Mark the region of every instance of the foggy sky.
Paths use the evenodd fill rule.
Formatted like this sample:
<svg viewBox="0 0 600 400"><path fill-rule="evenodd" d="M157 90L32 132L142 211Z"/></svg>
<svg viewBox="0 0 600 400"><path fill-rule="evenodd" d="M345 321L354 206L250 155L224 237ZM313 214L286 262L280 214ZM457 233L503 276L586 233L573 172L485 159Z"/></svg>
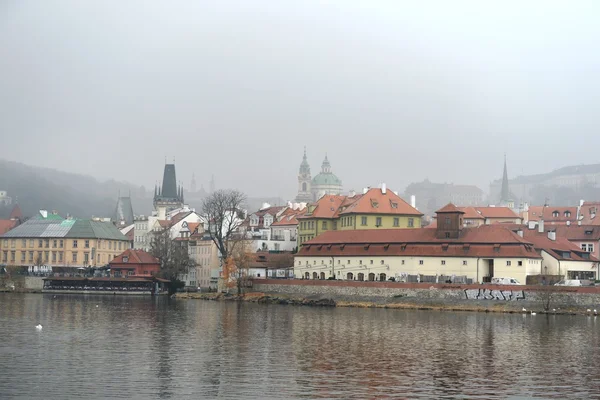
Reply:
<svg viewBox="0 0 600 400"><path fill-rule="evenodd" d="M0 2L0 158L151 186L162 177L163 159L175 156L178 177L188 189L193 171L206 188L213 173L218 187L237 187L251 196L267 195L291 198L296 194L298 167L306 144L313 176L319 171L325 152L347 191L385 182L394 190L403 190L408 183L428 178L433 181L477 184L487 192L490 180L502 177L503 153L507 153L510 176L544 172L566 165L598 162L595 149L600 144L598 103L600 62L600 5L594 1L561 2L543 1L326 1L241 0L237 1L51 1L4 0Z"/></svg>

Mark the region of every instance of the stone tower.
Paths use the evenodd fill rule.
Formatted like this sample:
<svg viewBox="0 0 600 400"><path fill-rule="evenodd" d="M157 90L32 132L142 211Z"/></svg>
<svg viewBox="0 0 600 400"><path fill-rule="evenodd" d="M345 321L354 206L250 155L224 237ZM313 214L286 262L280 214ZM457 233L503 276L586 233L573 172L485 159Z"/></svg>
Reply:
<svg viewBox="0 0 600 400"><path fill-rule="evenodd" d="M296 197L296 202L312 202L313 198L311 191L311 176L310 167L307 161L306 148L305 146L304 151L303 159L300 165L298 176L298 193Z"/></svg>

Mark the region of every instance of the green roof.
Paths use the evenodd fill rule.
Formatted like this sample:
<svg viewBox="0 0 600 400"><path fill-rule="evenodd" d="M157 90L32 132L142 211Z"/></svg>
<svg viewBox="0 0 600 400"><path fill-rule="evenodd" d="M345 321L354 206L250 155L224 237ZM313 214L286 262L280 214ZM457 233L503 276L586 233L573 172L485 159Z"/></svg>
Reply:
<svg viewBox="0 0 600 400"><path fill-rule="evenodd" d="M122 234L118 228L111 223L80 219L71 219L67 220L52 218L53 219L33 218L4 234L2 238L71 238L94 239L119 240L124 241L129 240Z"/></svg>
<svg viewBox="0 0 600 400"><path fill-rule="evenodd" d="M321 172L312 179L312 184L315 185L337 185L341 186L342 184L341 180L336 176L332 173L325 173Z"/></svg>

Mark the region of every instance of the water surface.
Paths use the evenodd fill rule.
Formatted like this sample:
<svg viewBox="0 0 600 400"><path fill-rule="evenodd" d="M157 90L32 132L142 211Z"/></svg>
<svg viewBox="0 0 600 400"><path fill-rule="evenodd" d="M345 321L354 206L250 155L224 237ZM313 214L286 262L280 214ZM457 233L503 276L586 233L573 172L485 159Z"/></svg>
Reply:
<svg viewBox="0 0 600 400"><path fill-rule="evenodd" d="M259 399L313 399L463 398L470 399L513 398L600 398L600 354L598 328L600 318L576 316L525 316L519 315L397 310L301 307L118 296L69 296L0 294L0 398L5 399L95 399L118 398L151 399L184 398ZM38 323L43 325L42 331L35 331Z"/></svg>

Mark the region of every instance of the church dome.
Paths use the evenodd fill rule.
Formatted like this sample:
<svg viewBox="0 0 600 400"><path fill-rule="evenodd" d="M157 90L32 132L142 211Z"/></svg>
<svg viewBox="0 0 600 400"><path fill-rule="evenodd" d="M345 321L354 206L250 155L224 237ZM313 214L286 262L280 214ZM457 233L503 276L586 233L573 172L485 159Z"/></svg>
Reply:
<svg viewBox="0 0 600 400"><path fill-rule="evenodd" d="M312 184L315 185L342 185L341 181L337 176L332 173L325 173L321 172L312 179Z"/></svg>

